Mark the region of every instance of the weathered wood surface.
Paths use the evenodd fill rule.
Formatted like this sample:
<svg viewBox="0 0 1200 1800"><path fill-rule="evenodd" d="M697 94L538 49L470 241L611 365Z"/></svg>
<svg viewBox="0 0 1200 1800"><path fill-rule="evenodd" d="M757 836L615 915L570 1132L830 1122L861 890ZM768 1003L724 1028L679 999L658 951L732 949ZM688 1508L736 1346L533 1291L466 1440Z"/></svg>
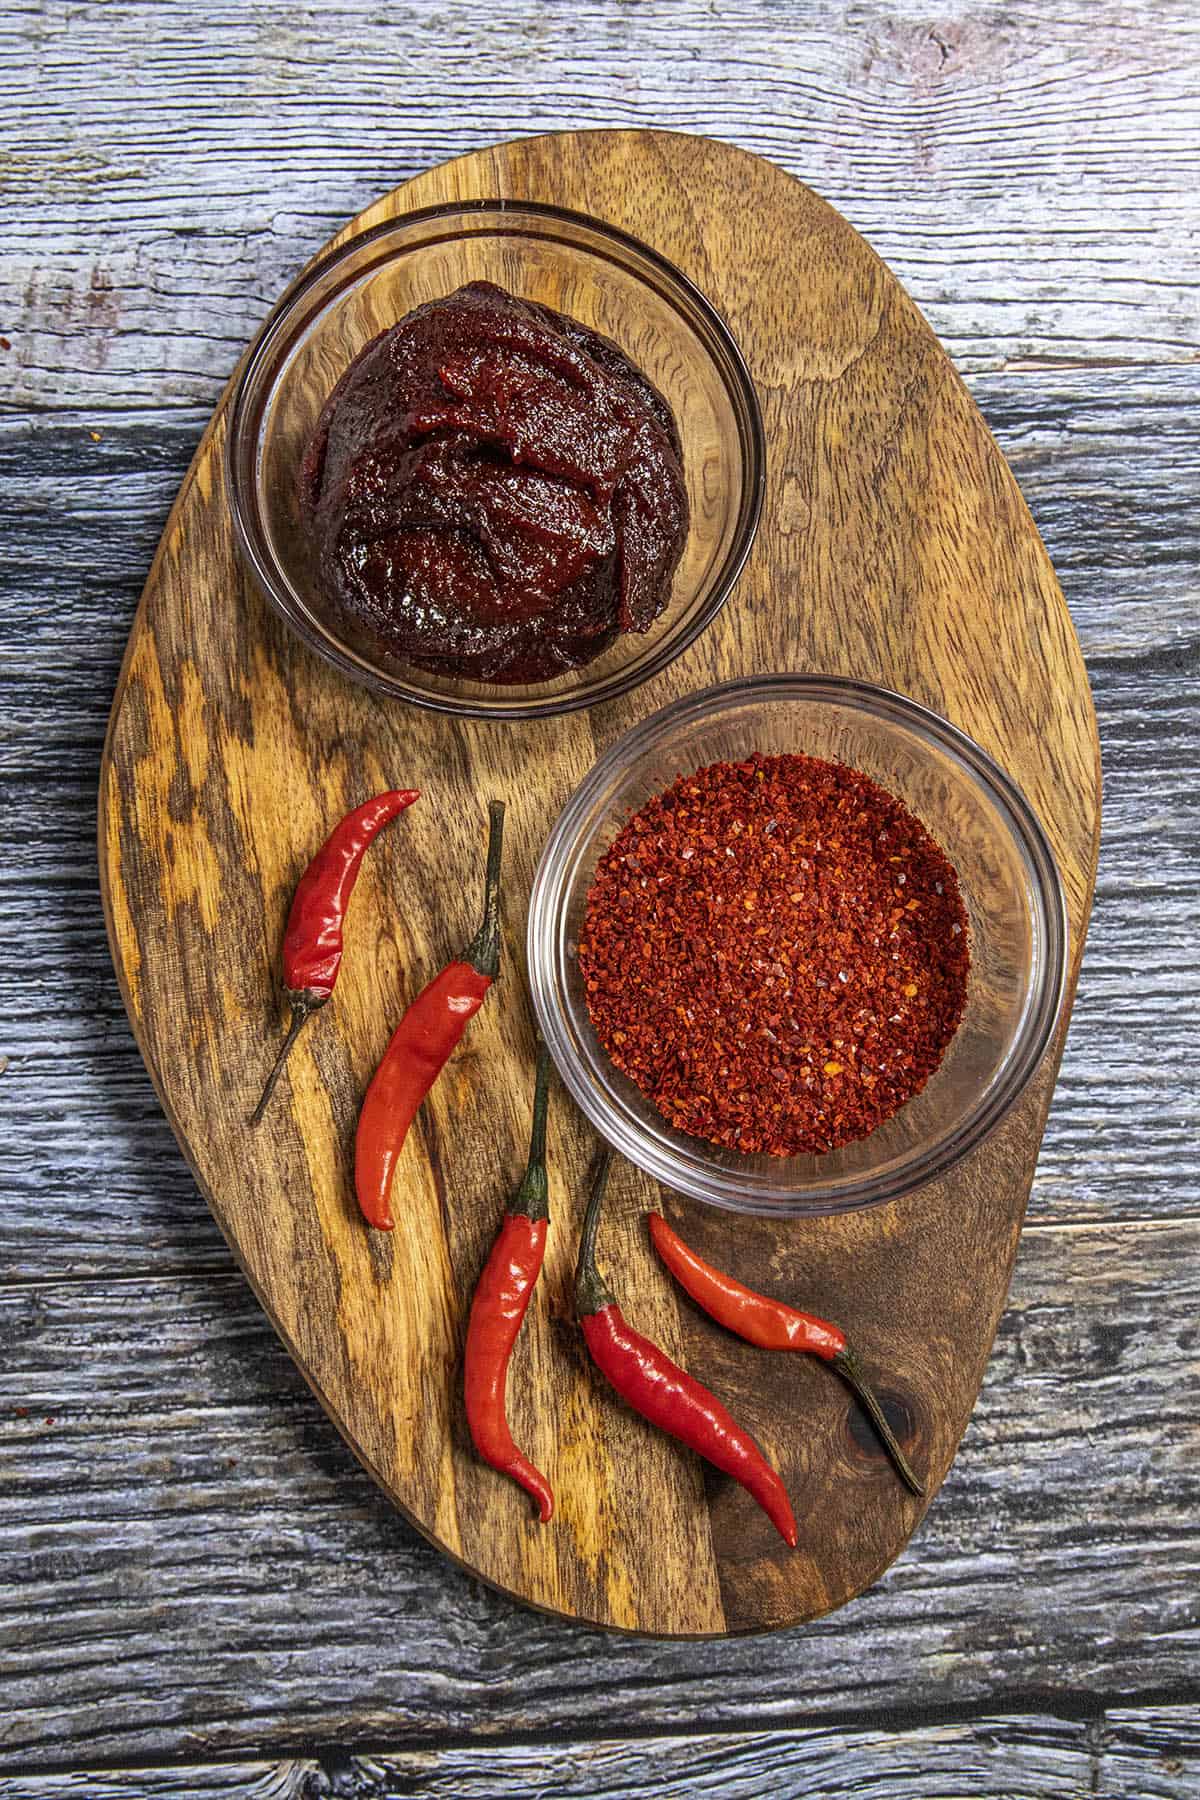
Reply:
<svg viewBox="0 0 1200 1800"><path fill-rule="evenodd" d="M241 1266L322 1403L376 1479L432 1541L505 1592L571 1618L664 1636L709 1636L787 1626L827 1614L874 1582L902 1548L943 1480L977 1393L1007 1288L1089 919L1099 828L1099 751L1090 692L1064 599L1015 483L936 339L863 239L811 191L745 150L678 133L592 131L519 140L434 168L360 213L347 238L420 205L500 195L592 211L664 253L721 311L762 400L768 454L762 521L732 602L684 655L635 691L564 718L477 724L383 703L334 674L281 627L240 567L220 468L230 391L215 413L164 534L135 620L113 709L99 787L101 882L113 954L134 1028L181 1145ZM805 1521L792 1549L738 1489L611 1399L569 1326L571 1269L594 1135L560 1102L546 1147L553 1213L545 1270L516 1352L508 1402L517 1439L555 1484L556 1520L545 1530L473 1451L459 1398L464 1312L521 1153L533 1052L523 948L532 869L562 804L599 753L659 708L716 680L795 668L868 678L934 706L990 750L1035 807L1056 857L1068 921L1067 1005L1039 1072L989 1142L913 1197L856 1216L754 1222L687 1206L622 1164L614 1181L602 1254L632 1319L732 1407L779 1469ZM396 1235L371 1242L354 1201L349 1147L361 1094L392 1029L381 997L410 998L476 925L465 873L479 863L483 799L505 796L504 961L500 987L427 1102L396 1172ZM253 1133L246 1125L277 1038L279 929L298 867L294 841L314 842L364 791L414 779L426 792L356 886L353 935L375 954L347 958L331 1014L296 1048L275 1102ZM659 1203L703 1253L768 1290L778 1283L844 1324L902 1416L927 1487L921 1504L905 1493L841 1384L810 1365L746 1353L684 1301L652 1257L640 1215ZM704 539L715 434L674 354L624 309L600 309L588 281L561 291L526 271L519 290L613 331L675 407L692 505L690 537ZM973 920L994 907L986 864L957 850ZM290 400L315 420L332 376Z"/></svg>
<svg viewBox="0 0 1200 1800"><path fill-rule="evenodd" d="M448 1569L395 1514L326 1425L239 1276L26 1285L6 1290L0 1312L7 1392L2 1420L10 1470L0 1494L6 1585L0 1592L0 1639L16 1646L0 1743L5 1759L70 1763L85 1738L91 1759L150 1758L158 1746L225 1752L262 1743L300 1750L314 1739L313 1696L327 1741L385 1743L398 1737L601 1735L606 1731L766 1727L910 1708L928 1715L1050 1694L1076 1699L1188 1692L1200 1652L1200 1517L1194 1504L1200 1404L1193 1349L1200 1277L1189 1226L1097 1229L1026 1233L1011 1303L957 1467L908 1552L865 1599L816 1626L763 1639L657 1646L551 1625ZM1160 1295L1174 1284L1178 1303L1164 1320Z"/></svg>
<svg viewBox="0 0 1200 1800"><path fill-rule="evenodd" d="M3 47L5 178L19 235L6 246L6 274L21 320L18 399L41 407L48 394L113 408L211 402L262 315L304 257L379 192L460 152L523 133L602 126L663 125L737 142L790 168L854 221L915 296L964 371L1062 362L1114 366L1195 358L1195 81L1200 19L1188 0L1061 0L1049 17L1040 0L965 0L930 16L874 3L819 10L808 0L727 0L719 7L668 0L497 1L484 20L470 0L415 1L374 14L356 0L273 9L262 0L207 0L198 13L146 1L88 6L32 0L10 11Z"/></svg>
<svg viewBox="0 0 1200 1800"><path fill-rule="evenodd" d="M0 1800L248 1800L488 1800L536 1791L540 1800L561 1800L584 1794L607 1800L759 1800L768 1792L774 1800L959 1800L968 1793L996 1800L1193 1800L1200 1782L1200 1707L1163 1707L1084 1720L1043 1714L998 1716L904 1731L839 1729L697 1734L552 1743L421 1747L398 1754L333 1752L270 1762L188 1763L177 1768L111 1770L0 1779Z"/></svg>
<svg viewBox="0 0 1200 1800"><path fill-rule="evenodd" d="M1099 1310L1088 1281L1071 1286L1078 1331L1113 1355L1127 1318L1123 1284L1159 1284L1157 1322L1194 1378L1197 1163L1196 851L1200 830L1197 365L1195 9L1181 4L958 6L939 16L761 1L708 11L663 0L547 8L522 0L483 20L477 8L379 10L277 8L30 5L0 23L0 337L0 459L7 567L0 606L0 810L7 844L0 893L5 943L30 946L0 974L0 1269L27 1283L165 1277L200 1310L224 1416L189 1400L185 1359L117 1369L105 1333L80 1327L64 1354L92 1372L90 1408L75 1418L75 1458L105 1466L134 1391L182 1400L178 1438L200 1462L232 1456L257 1472L254 1493L218 1484L203 1529L168 1453L127 1465L112 1521L87 1526L78 1494L43 1481L28 1504L24 1404L60 1396L0 1367L1 1746L7 1767L28 1769L344 1742L426 1744L449 1693L463 1697L456 1738L487 1730L495 1690L535 1674L521 1729L534 1749L659 1729L661 1692L691 1704L696 1729L791 1723L802 1746L814 1704L856 1722L1025 1707L1010 1733L1040 1744L1039 1713L1069 1695L1087 1712L1196 1690L1198 1564L1177 1523L1200 1513L1196 1465L1175 1464L1165 1529L1151 1516L1156 1470L1181 1428L1165 1363L1093 1457L1071 1378L1055 1388L1056 1341L1019 1327L1034 1255L1051 1291L1083 1243L1111 1268ZM232 362L291 269L357 206L414 170L489 138L580 123L661 123L721 135L772 156L835 202L890 262L956 357L1020 481L1064 586L1089 664L1106 753L1105 840L1087 960L1006 1318L970 1433L928 1524L878 1592L823 1625L760 1644L667 1647L620 1644L527 1617L464 1580L396 1522L321 1419L236 1278L204 1312L209 1276L230 1261L159 1112L115 996L98 914L93 845L95 772L120 651L165 513ZM1082 1793L1193 1793L1196 1723L1143 1712L1120 1721L1132 1749ZM1061 1409L1077 1448L1013 1487L1004 1436L1050 1426ZM365 1528L369 1548L350 1584L374 1609L344 1651L338 1564ZM8 1574L12 1551L39 1558L58 1608L59 1648L42 1660L46 1592ZM1094 1523L1125 1600L1091 1613L1095 1568L1080 1550ZM204 1791L185 1771L125 1776L134 1794ZM1090 1493L1114 1443L1138 1500ZM301 1471L276 1512L255 1515L272 1464ZM1142 1221L1178 1223L1165 1260L1144 1258ZM384 1648L394 1677L361 1705L354 1686ZM810 1790L835 1793L843 1757L833 1735ZM216 1593L210 1550L233 1539L243 1556ZM58 1712L48 1737L24 1717L35 1688ZM925 1544L940 1532L951 1577L926 1579ZM976 1439L1003 1400L992 1462L976 1462ZM313 1530L304 1514L316 1465L323 1522ZM994 1795L994 1783L959 1768L958 1791ZM367 1579L386 1527L385 1594ZM56 1584L54 1568L92 1573L84 1592ZM1023 1582L1013 1544L1037 1555L1037 1576ZM130 1694L163 1696L130 1723ZM271 1580L252 1579L264 1535ZM86 1774L64 1791L104 1791Z"/></svg>
<svg viewBox="0 0 1200 1800"><path fill-rule="evenodd" d="M1198 1191L1188 1161L1195 1062L1194 995L1177 977L1190 961L1194 922L1186 898L1194 878L1200 739L1190 727L1194 698L1200 511L1194 503L1200 463L1193 423L1200 400L1200 369L1048 372L1037 380L991 376L972 385L1022 484L1067 592L1102 710L1107 769L1099 905L1029 1217L1036 1222L1194 1214ZM22 1033L5 1047L12 1059L7 1104L31 1121L70 1109L81 1129L49 1146L32 1129L1 1144L6 1205L0 1256L11 1274L73 1273L227 1265L227 1256L148 1085L115 1005L108 948L95 929L93 775L129 617L172 498L205 421L191 413L150 423L133 414L104 422L101 443L89 439L90 414L73 411L48 421L0 420L0 471L10 552L21 568L0 623L10 645L21 644L21 681L7 698L0 756L14 848L0 881L14 910L31 890L54 898L47 945L30 948L45 1003L11 995ZM65 1235L43 1205L47 1175L72 1192L77 1229ZM1148 783L1153 783L1154 838L1146 837ZM60 610L64 581L72 584L68 625ZM103 1192L89 1184L94 1170L104 1169Z"/></svg>

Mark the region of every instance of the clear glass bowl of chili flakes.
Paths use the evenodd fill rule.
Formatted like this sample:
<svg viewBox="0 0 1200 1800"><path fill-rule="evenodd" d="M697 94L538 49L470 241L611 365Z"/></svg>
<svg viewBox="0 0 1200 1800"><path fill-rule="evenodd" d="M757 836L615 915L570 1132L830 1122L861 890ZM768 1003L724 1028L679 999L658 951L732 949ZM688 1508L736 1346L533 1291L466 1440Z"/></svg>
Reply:
<svg viewBox="0 0 1200 1800"><path fill-rule="evenodd" d="M992 759L960 730L908 698L853 680L783 675L734 682L683 698L637 726L603 755L567 804L548 838L534 881L527 934L532 995L542 1031L571 1094L606 1141L667 1187L735 1211L796 1215L838 1212L888 1201L940 1176L976 1146L1016 1101L1045 1053L1063 1000L1068 935L1063 893L1046 835L1021 793Z"/></svg>

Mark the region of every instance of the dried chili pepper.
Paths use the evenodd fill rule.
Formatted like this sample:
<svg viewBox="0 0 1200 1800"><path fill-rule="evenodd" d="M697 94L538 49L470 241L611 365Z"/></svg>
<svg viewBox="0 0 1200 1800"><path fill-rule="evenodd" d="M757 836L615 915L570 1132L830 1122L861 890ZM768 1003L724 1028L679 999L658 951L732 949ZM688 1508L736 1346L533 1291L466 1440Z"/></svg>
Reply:
<svg viewBox="0 0 1200 1800"><path fill-rule="evenodd" d="M744 1153L820 1154L865 1136L918 1093L940 1064L964 1010L969 966L967 920L953 866L907 806L860 771L804 755L755 756L740 763L718 762L679 779L633 814L599 862L589 892L577 955L591 1021L608 1055L677 1129Z"/></svg>
<svg viewBox="0 0 1200 1800"><path fill-rule="evenodd" d="M360 1207L369 1224L381 1230L393 1230L390 1193L394 1170L411 1122L498 974L500 957L500 877L505 807L495 800L489 804L489 830L483 915L479 930L461 956L446 966L412 1002L395 1030L365 1096L358 1121L355 1152L355 1184Z"/></svg>
<svg viewBox="0 0 1200 1800"><path fill-rule="evenodd" d="M508 1208L475 1291L468 1326L464 1364L464 1395L468 1423L475 1446L485 1461L521 1485L537 1503L541 1523L552 1516L554 1501L550 1483L515 1445L506 1415L506 1389L509 1360L542 1268L548 1227L548 1187L545 1160L546 1125L551 1064L546 1046L539 1043L530 1147L525 1175Z"/></svg>
<svg viewBox="0 0 1200 1800"><path fill-rule="evenodd" d="M711 1266L686 1244L659 1213L647 1214L651 1237L660 1258L690 1296L720 1324L760 1348L808 1352L829 1363L845 1379L862 1404L903 1482L920 1498L926 1490L910 1466L868 1382L860 1360L839 1326L756 1292L729 1275Z"/></svg>
<svg viewBox="0 0 1200 1800"><path fill-rule="evenodd" d="M344 917L367 849L378 833L420 796L417 790L392 790L374 796L345 816L310 862L296 886L285 931L282 960L285 992L291 1011L289 1029L250 1121L259 1123L304 1022L332 996L342 961Z"/></svg>
<svg viewBox="0 0 1200 1800"><path fill-rule="evenodd" d="M790 1547L797 1544L797 1527L782 1478L714 1395L678 1366L659 1347L631 1328L596 1270L595 1247L602 1203L612 1157L606 1150L597 1171L586 1214L576 1274L575 1306L592 1359L614 1388L639 1413L664 1432L674 1436L738 1481L757 1501Z"/></svg>

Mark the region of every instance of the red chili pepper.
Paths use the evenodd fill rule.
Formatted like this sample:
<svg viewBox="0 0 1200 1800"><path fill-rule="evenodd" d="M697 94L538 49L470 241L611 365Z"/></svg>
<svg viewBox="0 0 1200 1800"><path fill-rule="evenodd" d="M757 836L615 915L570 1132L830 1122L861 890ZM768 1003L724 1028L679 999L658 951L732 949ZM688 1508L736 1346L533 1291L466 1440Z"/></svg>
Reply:
<svg viewBox="0 0 1200 1800"><path fill-rule="evenodd" d="M489 830L483 918L479 930L460 958L447 965L412 1002L395 1030L365 1096L358 1122L355 1152L355 1184L360 1207L369 1224L381 1230L394 1229L389 1196L395 1167L411 1122L498 974L500 957L499 884L505 807L495 800L489 804Z"/></svg>
<svg viewBox="0 0 1200 1800"><path fill-rule="evenodd" d="M839 1326L758 1293L708 1264L679 1237L661 1214L648 1213L649 1230L658 1255L688 1294L721 1325L763 1349L809 1352L830 1363L847 1382L861 1402L904 1483L920 1498L926 1490L911 1468L866 1378L860 1361Z"/></svg>
<svg viewBox="0 0 1200 1800"><path fill-rule="evenodd" d="M544 1157L550 1070L549 1052L539 1044L530 1149L524 1178L509 1206L475 1291L467 1332L464 1367L464 1393L468 1424L477 1450L486 1462L521 1485L537 1501L541 1523L549 1520L553 1511L553 1493L547 1478L516 1448L506 1417L506 1389L509 1360L542 1268L548 1227L548 1184Z"/></svg>
<svg viewBox="0 0 1200 1800"><path fill-rule="evenodd" d="M288 1032L250 1123L259 1123L304 1022L331 997L338 977L343 951L343 920L366 850L380 830L420 797L417 790L393 790L376 795L345 816L309 864L295 889L284 937L282 961L285 991L292 1012Z"/></svg>
<svg viewBox="0 0 1200 1800"><path fill-rule="evenodd" d="M680 1368L661 1349L629 1326L616 1302L596 1271L595 1246L601 1207L612 1156L607 1150L597 1171L585 1219L576 1276L575 1305L591 1357L615 1389L637 1411L664 1432L674 1436L738 1481L757 1500L790 1548L797 1544L797 1527L782 1478L713 1394Z"/></svg>

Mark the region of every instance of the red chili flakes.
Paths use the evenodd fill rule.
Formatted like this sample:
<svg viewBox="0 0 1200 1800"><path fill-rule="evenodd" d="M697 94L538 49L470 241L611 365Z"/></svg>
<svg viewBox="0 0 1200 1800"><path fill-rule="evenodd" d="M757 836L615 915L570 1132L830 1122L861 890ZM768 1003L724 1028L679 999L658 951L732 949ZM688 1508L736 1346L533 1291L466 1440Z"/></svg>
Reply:
<svg viewBox="0 0 1200 1800"><path fill-rule="evenodd" d="M824 1152L867 1135L920 1091L939 1065L963 1014L969 970L967 918L954 868L918 819L899 801L858 770L808 757L755 755L742 764L716 763L676 782L633 815L598 865L589 896L578 959L593 1025L611 1059L678 1129L732 1149L777 1155Z"/></svg>

